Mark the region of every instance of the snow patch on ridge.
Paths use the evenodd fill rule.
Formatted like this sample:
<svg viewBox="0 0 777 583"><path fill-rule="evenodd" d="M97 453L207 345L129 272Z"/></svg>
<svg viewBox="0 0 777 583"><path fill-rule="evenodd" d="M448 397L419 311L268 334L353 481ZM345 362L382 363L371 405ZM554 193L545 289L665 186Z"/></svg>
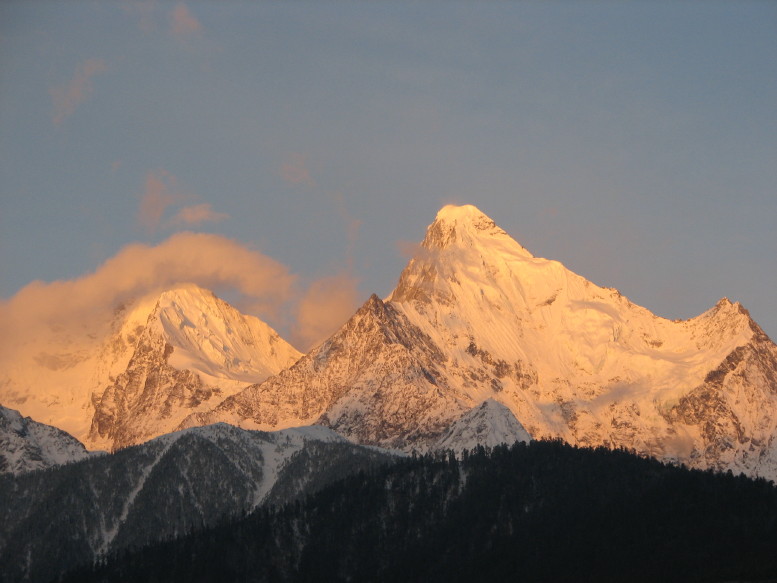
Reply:
<svg viewBox="0 0 777 583"><path fill-rule="evenodd" d="M493 447L503 444L510 445L516 442L530 442L531 436L506 406L492 399L488 399L478 406L465 413L462 417L455 421L431 449L443 450L450 449L460 454L465 450L473 450L476 446Z"/></svg>

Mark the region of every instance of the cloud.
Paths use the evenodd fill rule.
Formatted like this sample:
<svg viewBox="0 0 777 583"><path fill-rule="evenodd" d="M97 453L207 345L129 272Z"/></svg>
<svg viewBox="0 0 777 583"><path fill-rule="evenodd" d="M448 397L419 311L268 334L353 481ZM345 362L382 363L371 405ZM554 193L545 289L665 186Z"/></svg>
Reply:
<svg viewBox="0 0 777 583"><path fill-rule="evenodd" d="M172 11L171 16L171 26L170 30L172 35L178 38L185 38L201 31L202 27L200 22L192 14L183 2L179 2Z"/></svg>
<svg viewBox="0 0 777 583"><path fill-rule="evenodd" d="M154 172L147 172L138 212L138 222L149 232L154 232L160 225L165 211L170 207L186 199L186 195L180 192L177 179L168 172L162 170Z"/></svg>
<svg viewBox="0 0 777 583"><path fill-rule="evenodd" d="M280 173L283 179L288 183L294 185L302 185L310 187L314 187L315 183L311 177L306 165L306 156L298 153L290 153L287 157L281 167Z"/></svg>
<svg viewBox="0 0 777 583"><path fill-rule="evenodd" d="M78 66L72 79L66 84L50 89L53 107L52 121L56 125L60 124L75 112L79 104L86 100L92 91L92 77L107 70L106 62L99 58L90 58Z"/></svg>
<svg viewBox="0 0 777 583"><path fill-rule="evenodd" d="M298 348L306 350L335 332L358 309L357 279L349 275L339 275L321 278L306 286L300 285L300 278L281 263L232 239L213 234L181 232L156 245L134 244L126 246L91 273L74 279L49 282L35 281L26 286L10 299L0 301L0 367L13 363L29 362L43 350L78 350L88 338L102 338L110 330L111 320L119 307L185 283L194 283L227 298L245 313L255 315L273 325Z"/></svg>
<svg viewBox="0 0 777 583"><path fill-rule="evenodd" d="M184 191L180 186L176 177L164 170L147 172L143 191L140 196L140 202L138 212L138 222L148 233L152 233L162 226L166 228L186 226L190 227L199 225L205 222L216 222L229 218L228 214L215 211L208 202L181 207L169 221L163 221L165 213L172 207L177 206L184 202L196 200L198 196Z"/></svg>
<svg viewBox="0 0 777 583"><path fill-rule="evenodd" d="M301 350L306 351L332 334L352 316L358 307L357 279L348 275L340 275L321 278L312 283L297 304L296 317L297 322L292 332L292 343Z"/></svg>
<svg viewBox="0 0 777 583"><path fill-rule="evenodd" d="M345 224L345 230L347 239L346 260L349 272L353 267L353 259L358 239L359 230L363 221L352 216L348 211L343 194L338 192L334 196L334 201L336 209L341 218Z"/></svg>
<svg viewBox="0 0 777 583"><path fill-rule="evenodd" d="M417 241L397 240L395 244L399 256L406 259L414 259L422 254L423 248L421 244Z"/></svg>
<svg viewBox="0 0 777 583"><path fill-rule="evenodd" d="M196 204L198 205L188 206L180 209L170 222L171 225L198 225L204 222L217 222L229 218L228 214L214 211L209 203Z"/></svg>
<svg viewBox="0 0 777 583"><path fill-rule="evenodd" d="M115 309L122 304L149 294L157 293L181 283L194 283L219 293L233 293L242 304L250 304L255 314L264 319L280 318L285 305L297 297L296 284L297 278L282 264L233 240L217 235L182 232L155 246L133 244L125 247L116 255L102 264L95 272L76 279L47 283L38 281L28 284L9 300L0 301L0 360L10 362L24 354L25 344L35 341L44 343L47 338L62 338L70 334L79 337L89 334L99 336L106 331Z"/></svg>
<svg viewBox="0 0 777 583"><path fill-rule="evenodd" d="M124 11L129 14L132 14L138 17L138 26L142 31L147 33L151 31L157 26L154 17L154 12L156 8L156 0L124 0L121 4Z"/></svg>

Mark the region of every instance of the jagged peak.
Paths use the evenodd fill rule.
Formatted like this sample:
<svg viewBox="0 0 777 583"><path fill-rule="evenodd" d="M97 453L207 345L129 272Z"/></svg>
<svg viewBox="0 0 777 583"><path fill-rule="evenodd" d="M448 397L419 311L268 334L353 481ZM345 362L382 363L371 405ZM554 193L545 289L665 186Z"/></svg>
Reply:
<svg viewBox="0 0 777 583"><path fill-rule="evenodd" d="M708 313L718 318L723 318L727 317L741 323L752 331L754 340L759 341L766 341L772 344L772 341L762 328L753 319L749 311L738 301L733 302L727 297L722 297Z"/></svg>
<svg viewBox="0 0 777 583"><path fill-rule="evenodd" d="M531 253L515 241L489 217L473 205L445 205L437 214L435 220L428 228L422 246L427 249L444 249L457 245L472 246L477 241L483 242L495 239L509 242L523 255L527 257L533 257Z"/></svg>
<svg viewBox="0 0 777 583"><path fill-rule="evenodd" d="M444 303L450 300L450 294L438 285L441 271L448 273L442 278L455 279L459 276L450 272L457 266L469 262L471 269L463 270L470 272L481 270L487 265L494 268L489 270L495 274L505 261L534 262L543 261L537 259L502 229L496 225L494 221L473 205L447 205L438 212L435 220L428 228L420 248L403 271L397 286L387 300L394 302L416 300L427 302L433 297Z"/></svg>
<svg viewBox="0 0 777 583"><path fill-rule="evenodd" d="M368 314L375 314L385 312L385 305L382 299L373 293L359 308L353 316L364 316Z"/></svg>

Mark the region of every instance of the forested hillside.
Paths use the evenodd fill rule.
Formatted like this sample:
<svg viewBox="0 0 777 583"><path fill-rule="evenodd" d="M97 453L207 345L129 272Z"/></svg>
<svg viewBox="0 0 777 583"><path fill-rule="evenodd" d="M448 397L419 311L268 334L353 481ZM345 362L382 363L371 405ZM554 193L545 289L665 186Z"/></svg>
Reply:
<svg viewBox="0 0 777 583"><path fill-rule="evenodd" d="M411 458L349 477L300 502L273 508L263 507L242 519L178 540L116 556L93 570L74 571L63 581L508 581L725 581L777 579L777 487L764 480L672 467L622 451L575 448L555 440L473 451L459 460L447 454Z"/></svg>

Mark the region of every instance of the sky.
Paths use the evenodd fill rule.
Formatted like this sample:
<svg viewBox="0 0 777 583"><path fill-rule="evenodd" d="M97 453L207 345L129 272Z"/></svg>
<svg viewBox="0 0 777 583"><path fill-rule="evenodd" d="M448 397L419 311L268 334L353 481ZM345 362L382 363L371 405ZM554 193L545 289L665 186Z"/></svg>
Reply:
<svg viewBox="0 0 777 583"><path fill-rule="evenodd" d="M777 2L437 2L70 0L66 2L7 0L0 2L0 312L21 322L65 311L82 314L185 280L203 285L271 324L302 350L331 333L373 292L385 298L438 210L448 203L476 205L536 256L554 259L599 285L612 287L662 317L685 319L703 313L724 296L741 303L774 340L777 330Z"/></svg>

